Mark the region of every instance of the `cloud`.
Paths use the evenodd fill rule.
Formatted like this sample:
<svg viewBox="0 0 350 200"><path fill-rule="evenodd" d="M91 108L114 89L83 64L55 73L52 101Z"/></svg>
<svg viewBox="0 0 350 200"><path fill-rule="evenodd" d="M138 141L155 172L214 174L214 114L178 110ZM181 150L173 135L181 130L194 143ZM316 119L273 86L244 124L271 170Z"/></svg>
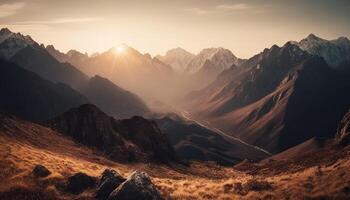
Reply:
<svg viewBox="0 0 350 200"><path fill-rule="evenodd" d="M244 11L247 13L261 13L265 11L268 7L269 6L258 6L260 7L250 5L243 3L237 3L235 4L222 4L209 8L206 9L197 7L191 8L186 8L185 11L191 12L198 15L215 14L225 14L236 11L236 12L240 11Z"/></svg>
<svg viewBox="0 0 350 200"><path fill-rule="evenodd" d="M236 4L226 4L218 5L217 8L218 9L224 10L237 11L245 10L249 8L250 7L246 4L240 3Z"/></svg>
<svg viewBox="0 0 350 200"><path fill-rule="evenodd" d="M65 24L78 23L87 22L98 21L102 20L102 18L88 17L86 18L64 18L48 20L44 20L26 21L16 22L12 24L22 25L37 24Z"/></svg>
<svg viewBox="0 0 350 200"><path fill-rule="evenodd" d="M0 6L0 18L1 18L14 15L15 14L23 8L25 4L24 2L18 2L14 3L2 4Z"/></svg>
<svg viewBox="0 0 350 200"><path fill-rule="evenodd" d="M213 13L213 11L211 10L206 10L201 8L197 8L198 7L194 8L186 8L185 11L191 12L198 15L203 15Z"/></svg>

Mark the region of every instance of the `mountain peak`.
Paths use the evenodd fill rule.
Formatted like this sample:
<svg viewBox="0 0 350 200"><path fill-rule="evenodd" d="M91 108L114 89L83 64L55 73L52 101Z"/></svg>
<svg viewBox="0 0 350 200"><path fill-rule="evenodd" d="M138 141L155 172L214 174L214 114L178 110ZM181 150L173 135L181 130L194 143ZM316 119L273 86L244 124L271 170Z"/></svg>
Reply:
<svg viewBox="0 0 350 200"><path fill-rule="evenodd" d="M178 72L182 73L185 71L186 67L191 60L195 57L195 55L191 53L180 47L176 47L178 48L175 48L168 50L164 56L158 55L155 57L159 60L172 67L172 69Z"/></svg>
<svg viewBox="0 0 350 200"><path fill-rule="evenodd" d="M306 39L311 40L320 40L321 38L312 33L310 33L307 37Z"/></svg>
<svg viewBox="0 0 350 200"><path fill-rule="evenodd" d="M182 54L193 55L193 56L195 55L191 53L184 49L180 47L176 47L178 48L174 48L167 51L166 56L169 56L173 54Z"/></svg>
<svg viewBox="0 0 350 200"><path fill-rule="evenodd" d="M0 35L2 35L7 34L5 35L10 34L13 33L7 28L2 28L0 31Z"/></svg>
<svg viewBox="0 0 350 200"><path fill-rule="evenodd" d="M1 50L1 56L7 59L11 58L14 55L20 50L30 45L38 44L29 36L25 36L20 33L15 33L11 32L8 28L2 28L0 31L0 44L4 44Z"/></svg>
<svg viewBox="0 0 350 200"><path fill-rule="evenodd" d="M67 56L71 57L75 55L80 56L87 56L89 55L85 52L86 53L83 53L77 50L73 49L72 49L68 51L66 55L69 55Z"/></svg>
<svg viewBox="0 0 350 200"><path fill-rule="evenodd" d="M339 37L338 39L331 41L339 45L350 45L350 40L346 37Z"/></svg>
<svg viewBox="0 0 350 200"><path fill-rule="evenodd" d="M298 43L296 43L302 50L306 51L310 54L320 56L324 58L331 67L335 68L339 65L350 60L350 41L345 37L339 37L338 39L330 40L323 39L316 36L314 34L310 34L308 37L302 40Z"/></svg>
<svg viewBox="0 0 350 200"><path fill-rule="evenodd" d="M196 73L200 71L209 71L207 72L211 74L208 76L214 77L218 74L226 69L230 68L233 64L238 65L239 65L240 60L229 50L221 47L217 47L219 48L208 48L204 49L195 57L190 62L187 67L187 72L192 74Z"/></svg>
<svg viewBox="0 0 350 200"><path fill-rule="evenodd" d="M56 51L60 52L51 44L49 45L47 45L46 48L48 51Z"/></svg>

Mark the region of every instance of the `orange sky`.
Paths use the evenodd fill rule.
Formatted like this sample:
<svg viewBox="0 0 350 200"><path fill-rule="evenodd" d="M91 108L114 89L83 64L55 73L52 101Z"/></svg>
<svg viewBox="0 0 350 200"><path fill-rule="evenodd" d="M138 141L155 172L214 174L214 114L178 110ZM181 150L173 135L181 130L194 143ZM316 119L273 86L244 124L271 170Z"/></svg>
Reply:
<svg viewBox="0 0 350 200"><path fill-rule="evenodd" d="M152 54L163 54L166 50L180 46L194 53L198 53L202 48L222 46L229 49L236 55L242 58L247 58L274 44L281 45L289 40L299 40L305 37L310 33L314 33L319 36L328 39L344 36L350 37L350 13L350 1L344 0L296 0L292 1L284 0L180 0L176 1L156 0L130 0L126 1L116 0L99 1L95 0L77 0L73 1L37 0L14 1L0 0L0 27L8 27L13 31L29 34L37 41L46 44L52 44L57 48L64 51L75 49L85 52L92 53L98 51L103 51L120 44L125 43L139 50L144 53L148 52Z"/></svg>

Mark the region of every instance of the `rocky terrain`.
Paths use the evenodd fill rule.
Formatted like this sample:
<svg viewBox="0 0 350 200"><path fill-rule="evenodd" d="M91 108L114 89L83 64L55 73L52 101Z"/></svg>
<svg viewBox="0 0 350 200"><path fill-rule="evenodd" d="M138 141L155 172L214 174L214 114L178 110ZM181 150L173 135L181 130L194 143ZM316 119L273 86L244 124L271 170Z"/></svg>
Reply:
<svg viewBox="0 0 350 200"><path fill-rule="evenodd" d="M76 108L74 108L53 119L48 121L47 124L54 129L71 137L77 142L91 147L95 147L101 151L111 159L122 162L135 161L142 161L144 162L154 160L164 162L175 161L175 155L172 147L169 143L165 135L160 131L155 123L138 116L129 119L117 120L105 114L94 105L87 104Z"/></svg>
<svg viewBox="0 0 350 200"><path fill-rule="evenodd" d="M333 144L321 149L291 159L276 161L271 159L266 163L253 163L246 161L232 167L223 167L212 163L194 162L189 166L174 164L170 166L139 163L124 164L115 162L105 158L102 152L75 143L69 138L48 128L12 117L1 115L0 136L1 159L0 164L2 168L1 179L9 184L2 184L0 188L0 199L92 199L121 198L127 192L133 191L129 199L136 198L158 199L184 199L349 199L350 175L349 171L350 163L350 151L349 146L340 146ZM342 124L339 130L344 130Z"/></svg>

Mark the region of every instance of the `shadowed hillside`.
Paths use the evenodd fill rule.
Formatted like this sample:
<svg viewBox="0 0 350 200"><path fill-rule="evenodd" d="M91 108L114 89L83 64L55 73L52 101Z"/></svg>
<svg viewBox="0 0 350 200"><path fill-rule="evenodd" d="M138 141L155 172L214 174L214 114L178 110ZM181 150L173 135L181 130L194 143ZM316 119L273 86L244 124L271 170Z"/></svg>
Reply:
<svg viewBox="0 0 350 200"><path fill-rule="evenodd" d="M22 68L15 64L0 60L0 88L1 92L0 105L0 111L13 114L28 120L36 121L40 121L48 119L62 113L68 109L88 102L88 100L82 95L64 84L60 83L56 84L43 79L37 75Z"/></svg>

